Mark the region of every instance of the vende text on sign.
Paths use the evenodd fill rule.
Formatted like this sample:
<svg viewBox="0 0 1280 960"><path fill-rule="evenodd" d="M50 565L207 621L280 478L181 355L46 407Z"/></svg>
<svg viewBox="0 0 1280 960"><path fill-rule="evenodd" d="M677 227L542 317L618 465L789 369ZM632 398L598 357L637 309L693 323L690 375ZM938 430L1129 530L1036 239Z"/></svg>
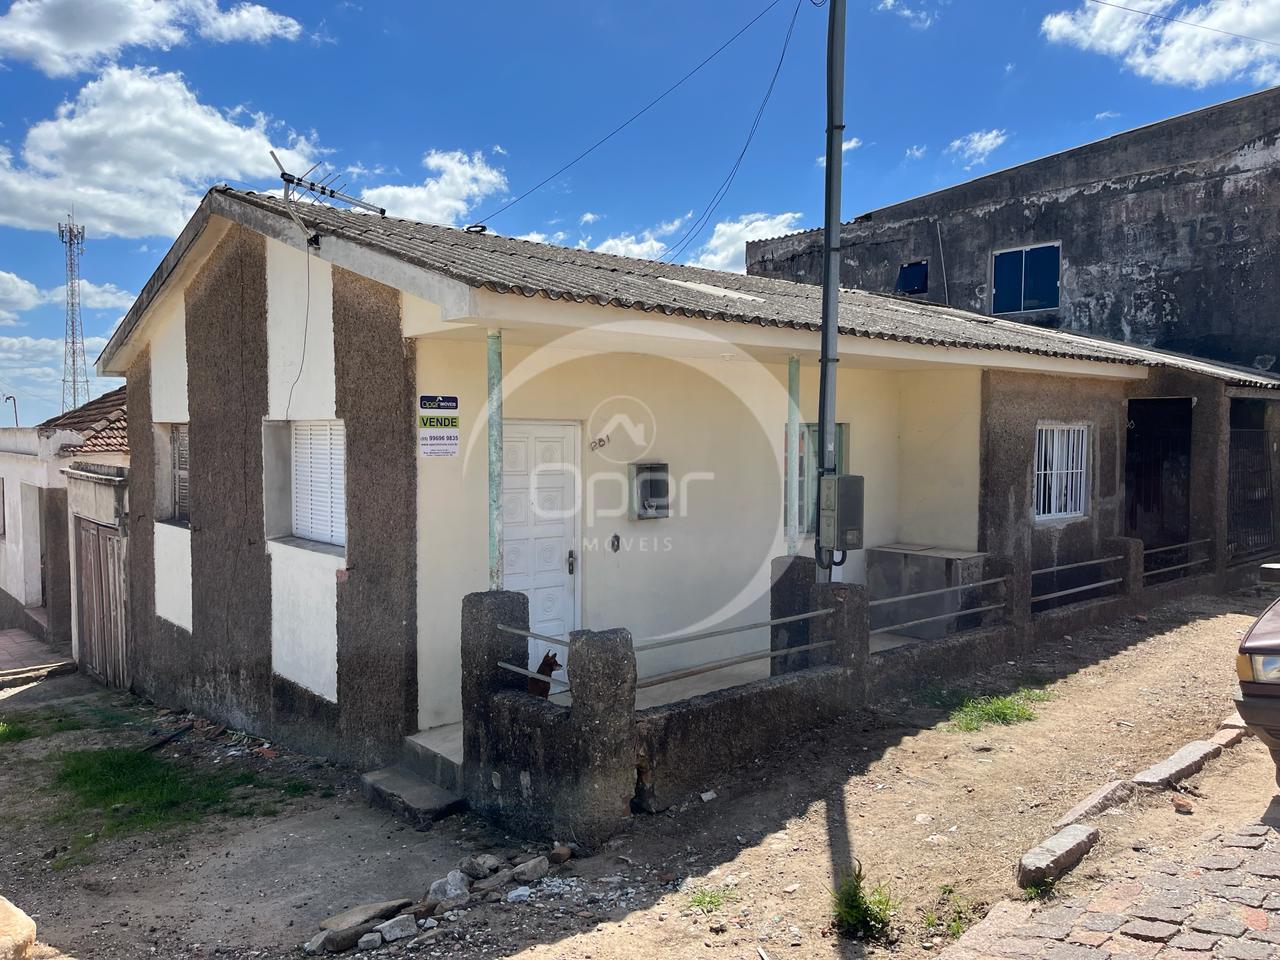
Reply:
<svg viewBox="0 0 1280 960"><path fill-rule="evenodd" d="M419 399L420 410L429 412L417 414L420 453L428 457L457 457L460 445L460 417L457 413L459 405L457 396L439 395L421 395Z"/></svg>

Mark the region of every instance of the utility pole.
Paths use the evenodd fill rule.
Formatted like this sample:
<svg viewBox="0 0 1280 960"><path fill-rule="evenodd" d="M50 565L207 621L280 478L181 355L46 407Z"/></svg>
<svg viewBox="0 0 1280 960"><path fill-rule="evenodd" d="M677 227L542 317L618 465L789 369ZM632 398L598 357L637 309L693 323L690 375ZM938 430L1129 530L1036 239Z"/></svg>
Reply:
<svg viewBox="0 0 1280 960"><path fill-rule="evenodd" d="M838 473L836 434L836 413L840 268L840 231L844 110L846 0L828 0L829 8L827 59L827 131L825 177L824 256L822 292L822 317L819 412L820 478ZM834 551L816 544L817 582L830 582Z"/></svg>
<svg viewBox="0 0 1280 960"><path fill-rule="evenodd" d="M74 214L69 214L67 224L59 223L59 237L66 249L66 324L64 344L64 367L62 383L62 411L66 412L88 401L88 380L80 308L80 258L85 238L85 227L74 222Z"/></svg>

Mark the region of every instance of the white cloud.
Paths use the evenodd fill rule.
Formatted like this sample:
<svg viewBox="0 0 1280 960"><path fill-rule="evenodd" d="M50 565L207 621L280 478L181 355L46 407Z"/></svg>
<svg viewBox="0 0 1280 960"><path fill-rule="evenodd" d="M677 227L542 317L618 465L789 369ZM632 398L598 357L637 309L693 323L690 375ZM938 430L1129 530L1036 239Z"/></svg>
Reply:
<svg viewBox="0 0 1280 960"><path fill-rule="evenodd" d="M514 239L523 240L540 243L561 244L568 239L568 234L563 231L557 231L551 234L537 231L533 231L528 233L515 236Z"/></svg>
<svg viewBox="0 0 1280 960"><path fill-rule="evenodd" d="M418 185L384 185L363 190L362 199L386 208L389 215L402 218L449 225L456 224L481 200L505 190L508 183L501 169L491 166L481 152L443 151L433 149L423 156L423 166L434 174Z"/></svg>
<svg viewBox="0 0 1280 960"><path fill-rule="evenodd" d="M1130 0L1124 5L1189 22L1181 24L1139 15L1112 7L1082 2L1078 9L1053 13L1043 19L1040 30L1049 40L1115 58L1138 75L1163 83L1201 87L1244 77L1261 86L1280 82L1280 51L1275 47L1214 32L1214 30L1280 41L1280 4L1266 0Z"/></svg>
<svg viewBox="0 0 1280 960"><path fill-rule="evenodd" d="M905 0L880 0L877 10L891 12L905 19L915 29L927 29L934 23L937 17L937 10L923 2L910 3Z"/></svg>
<svg viewBox="0 0 1280 960"><path fill-rule="evenodd" d="M180 230L208 185L221 178L272 179L277 171L267 152L274 146L287 168L305 169L319 149L306 137L287 131L276 131L266 116L237 110L226 113L199 101L179 73L162 73L153 69L110 67L81 89L74 100L60 105L54 117L34 124L27 132L19 158L0 145L0 225L43 230L53 229L59 216L72 207L91 236L173 236Z"/></svg>
<svg viewBox="0 0 1280 960"><path fill-rule="evenodd" d="M692 218L692 210L681 216L636 233L624 233L607 238L593 249L599 252L642 259L657 259L668 250L667 243L661 238L668 237L686 224Z"/></svg>
<svg viewBox="0 0 1280 960"><path fill-rule="evenodd" d="M852 137L842 141L841 146L842 155L856 149L861 147L864 143L857 137ZM816 161L819 166L825 166L825 155L820 155Z"/></svg>
<svg viewBox="0 0 1280 960"><path fill-rule="evenodd" d="M907 148L905 152L905 158L909 160L919 160L923 158L927 151L927 146L923 145L912 145Z"/></svg>
<svg viewBox="0 0 1280 960"><path fill-rule="evenodd" d="M18 319L17 315L44 304L65 302L66 284L42 290L33 283L12 273L0 270L0 325L14 325ZM86 309L102 309L125 310L134 303L135 295L109 282L100 285L82 278L81 283L81 305Z"/></svg>
<svg viewBox="0 0 1280 960"><path fill-rule="evenodd" d="M1004 67L1004 71L1006 75L1011 74L1016 71L1016 63L1012 62L1007 62Z"/></svg>
<svg viewBox="0 0 1280 960"><path fill-rule="evenodd" d="M0 19L0 59L27 60L51 77L98 69L116 59L126 47L139 47L168 50L186 41L191 32L214 42L248 41L263 42L275 38L294 40L302 33L299 22L254 3L241 3L224 11L215 0L16 0Z"/></svg>
<svg viewBox="0 0 1280 960"><path fill-rule="evenodd" d="M583 213L579 219L579 225L588 225L597 222L600 218L600 214L589 211Z"/></svg>
<svg viewBox="0 0 1280 960"><path fill-rule="evenodd" d="M965 165L966 170L985 163L990 154L1006 142L1009 137L1004 129L993 129L984 131L975 131L953 140L944 152L956 155Z"/></svg>
<svg viewBox="0 0 1280 960"><path fill-rule="evenodd" d="M508 151L500 144L494 144L491 149L493 153L497 155L504 156L508 155Z"/></svg>
<svg viewBox="0 0 1280 960"><path fill-rule="evenodd" d="M801 214L796 211L773 215L758 213L746 214L736 219L717 223L710 238L689 262L692 265L709 269L745 272L745 246L748 241L778 236L795 230L801 219Z"/></svg>
<svg viewBox="0 0 1280 960"><path fill-rule="evenodd" d="M41 338L25 336L0 336L0 393L18 396L19 412L22 423L28 425L39 422L57 413L61 407L61 386L63 355L63 342L61 338ZM89 395L95 397L119 385L122 381L111 378L99 379L90 372ZM86 356L92 361L107 343L106 336L90 336L85 339ZM0 421L7 423L13 409L0 409Z"/></svg>
<svg viewBox="0 0 1280 960"><path fill-rule="evenodd" d="M1102 121L1121 117L1120 113L1114 111L1106 110L1107 111L1102 111L1095 114L1095 121Z"/></svg>

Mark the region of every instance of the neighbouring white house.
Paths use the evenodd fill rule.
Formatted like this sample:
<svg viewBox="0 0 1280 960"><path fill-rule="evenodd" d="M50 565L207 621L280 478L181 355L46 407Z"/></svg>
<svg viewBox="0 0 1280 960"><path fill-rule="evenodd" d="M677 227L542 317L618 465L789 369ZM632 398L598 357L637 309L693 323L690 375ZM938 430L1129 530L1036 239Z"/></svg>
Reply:
<svg viewBox="0 0 1280 960"><path fill-rule="evenodd" d="M0 613L6 625L24 627L37 635L55 642L71 642L75 629L77 598L71 574L67 480L63 470L77 460L115 468L127 466L125 387L120 387L32 428L0 428Z"/></svg>
<svg viewBox="0 0 1280 960"><path fill-rule="evenodd" d="M465 594L498 587L527 593L532 631L558 639L574 629L625 626L641 640L768 620L772 559L811 550L815 508L813 463L820 292L808 285L627 258L385 218L218 187L210 191L102 353L98 373L129 378L128 669L135 690L370 767L395 752L405 736L455 752L461 711L460 610ZM1135 494L1125 481L1130 404L1188 397L1188 536L1213 537L1226 564L1227 409L1236 401L1274 405L1276 377L894 297L843 290L840 306L838 435L843 469L865 477L865 548L848 554L835 576L890 597L931 576L944 586L976 558L995 557L1021 571L1097 558L1105 540L1124 534ZM768 630L750 630L698 645L661 647L641 659L641 678L769 647ZM530 668L551 649L531 639Z"/></svg>

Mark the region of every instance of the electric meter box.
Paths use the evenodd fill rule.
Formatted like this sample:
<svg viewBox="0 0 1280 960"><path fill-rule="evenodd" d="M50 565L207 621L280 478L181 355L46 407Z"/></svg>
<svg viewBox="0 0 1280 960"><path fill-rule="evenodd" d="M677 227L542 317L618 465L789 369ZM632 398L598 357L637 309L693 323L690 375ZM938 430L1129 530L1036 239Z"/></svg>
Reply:
<svg viewBox="0 0 1280 960"><path fill-rule="evenodd" d="M670 485L669 464L661 462L631 463L632 516L638 520L666 518L670 516Z"/></svg>
<svg viewBox="0 0 1280 960"><path fill-rule="evenodd" d="M829 550L838 551L858 550L863 548L864 495L864 477L852 475L828 475L819 478L818 530L818 546Z"/></svg>

